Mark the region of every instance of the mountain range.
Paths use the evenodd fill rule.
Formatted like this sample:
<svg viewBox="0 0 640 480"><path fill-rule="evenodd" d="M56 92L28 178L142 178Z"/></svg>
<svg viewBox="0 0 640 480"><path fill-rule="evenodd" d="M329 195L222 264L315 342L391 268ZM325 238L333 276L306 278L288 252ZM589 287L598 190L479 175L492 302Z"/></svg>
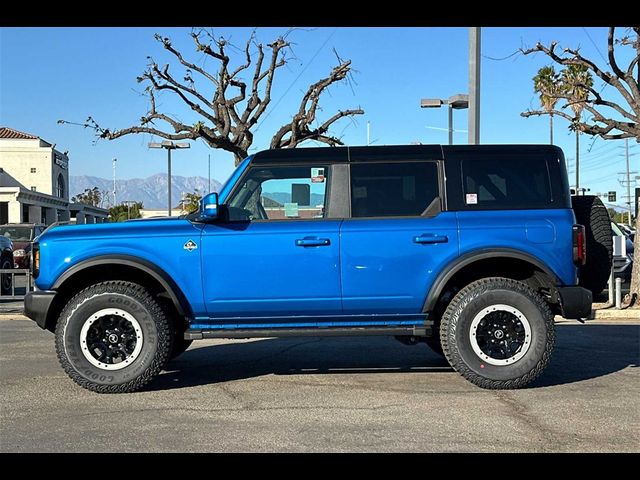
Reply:
<svg viewBox="0 0 640 480"><path fill-rule="evenodd" d="M166 173L159 173L145 178L138 178L123 180L116 180L116 202L120 203L127 200L143 202L144 208L149 209L161 209L167 207L167 195L168 185ZM105 198L102 207L107 208L113 205L113 180L104 178L84 175L86 176L70 176L70 185L69 192L71 197L90 189L97 187L104 194ZM186 177L172 174L172 202L174 207L178 205L184 193L192 193L197 189L200 194L208 194L208 179L200 176ZM217 192L221 187L221 183L211 178L211 192Z"/></svg>

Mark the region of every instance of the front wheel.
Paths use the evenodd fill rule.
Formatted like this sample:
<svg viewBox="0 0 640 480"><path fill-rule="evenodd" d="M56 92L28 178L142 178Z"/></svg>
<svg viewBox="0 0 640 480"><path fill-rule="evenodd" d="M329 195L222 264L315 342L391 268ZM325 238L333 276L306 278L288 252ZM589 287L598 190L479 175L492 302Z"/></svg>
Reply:
<svg viewBox="0 0 640 480"><path fill-rule="evenodd" d="M160 305L144 287L130 282L120 281L108 281L90 286L73 297L62 311L56 329L56 349L61 365L74 382L87 389L100 393L119 393L136 391L142 388L156 376L166 364L173 347L173 337L170 320Z"/></svg>
<svg viewBox="0 0 640 480"><path fill-rule="evenodd" d="M511 279L494 277L475 281L460 291L452 300L442 318L440 329L440 334L443 351L452 367L469 381L483 388L494 389L512 389L524 387L534 380L548 365L555 342L555 334L553 314L544 300L539 294L523 283Z"/></svg>

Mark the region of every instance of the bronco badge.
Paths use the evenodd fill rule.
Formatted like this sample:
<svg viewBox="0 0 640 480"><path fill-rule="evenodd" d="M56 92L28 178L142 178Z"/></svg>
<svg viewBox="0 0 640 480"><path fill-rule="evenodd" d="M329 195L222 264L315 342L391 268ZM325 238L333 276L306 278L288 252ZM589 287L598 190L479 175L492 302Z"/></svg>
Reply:
<svg viewBox="0 0 640 480"><path fill-rule="evenodd" d="M198 248L197 244L192 240L190 239L184 244L183 248L188 251L190 252Z"/></svg>

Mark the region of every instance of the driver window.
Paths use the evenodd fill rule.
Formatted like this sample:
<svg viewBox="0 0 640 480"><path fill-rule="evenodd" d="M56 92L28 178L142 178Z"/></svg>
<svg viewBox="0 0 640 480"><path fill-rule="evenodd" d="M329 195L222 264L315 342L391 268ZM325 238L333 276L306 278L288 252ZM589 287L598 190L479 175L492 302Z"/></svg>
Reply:
<svg viewBox="0 0 640 480"><path fill-rule="evenodd" d="M228 203L229 221L317 219L325 217L326 187L328 180L328 165L307 165L305 166L288 166L256 167L251 169Z"/></svg>

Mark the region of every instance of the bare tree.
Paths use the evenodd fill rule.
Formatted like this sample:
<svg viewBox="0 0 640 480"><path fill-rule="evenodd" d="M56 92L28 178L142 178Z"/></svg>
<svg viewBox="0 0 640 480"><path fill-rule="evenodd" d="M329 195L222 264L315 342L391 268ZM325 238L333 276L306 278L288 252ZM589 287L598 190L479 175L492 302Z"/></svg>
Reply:
<svg viewBox="0 0 640 480"><path fill-rule="evenodd" d="M577 82L574 87L585 90L585 96L576 99L570 91L558 92L555 96L566 101L562 108L579 104L580 109L572 108L574 116L556 108L549 112L545 110L524 111L521 116L543 115L551 113L569 120L577 130L590 135L599 136L606 140L612 139L633 138L640 143L640 27L627 28L623 36L616 38L616 27L610 27L608 31L607 46L607 64L611 71L606 70L594 61L583 56L578 49L564 48L561 53L557 51L557 42L551 43L549 47L539 43L533 48L520 51L525 55L542 52L556 63L567 67L577 66L593 74L605 84L614 88L622 99L618 100L603 97L603 90L599 91L587 82ZM636 217L636 232L634 244L634 261L630 291L624 302L631 306L640 300L640 223ZM634 50L625 66L619 63L616 48L625 47ZM591 117L581 117L578 110L585 109Z"/></svg>
<svg viewBox="0 0 640 480"><path fill-rule="evenodd" d="M576 115L572 116L564 111L555 109L550 112L546 110L530 110L521 114L525 117L550 114L560 116L575 124L581 132L591 135L597 135L605 139L635 138L640 143L640 75L637 70L640 57L640 27L633 27L634 37L630 33L616 40L614 27L610 27L608 35L608 64L613 72L605 71L593 61L582 56L579 49L565 48L559 54L557 50L557 42L552 42L549 48L539 43L533 48L521 51L525 55L542 52L558 64L565 66L576 65L584 68L606 84L615 88L622 98L623 102L606 99L592 86L585 84L578 84L574 87L584 89L588 92L584 99L574 100L571 92L557 92L554 96L559 99L567 100L569 106L576 102L580 103L581 107L590 113L591 117L580 118ZM626 68L619 66L616 56L616 46L627 46L636 50L635 58L632 56Z"/></svg>
<svg viewBox="0 0 640 480"><path fill-rule="evenodd" d="M248 155L248 151L254 140L254 129L272 101L272 88L276 72L288 62L286 55L290 45L286 34L266 45L257 42L254 31L242 49L238 49L225 39L203 29L193 29L191 35L196 51L204 54L204 59L216 61L215 66L189 60L173 44L169 38L156 34L155 38L174 58L177 65L181 65L181 73L175 73L168 63L161 66L150 57L147 68L137 81L146 84L145 93L149 98L150 110L141 118L139 125L114 130L101 126L92 116L79 125L95 129L98 138L112 140L131 134L146 133L170 140L201 139L210 147L223 149L234 154L236 165ZM351 72L351 61L338 58L338 63L327 76L309 87L303 97L299 109L293 116L291 121L277 130L270 143L271 148L293 148L305 141L314 140L333 146L342 144L341 139L328 133L330 128L337 120L365 113L361 108L340 110L322 123L316 121L321 94L331 85L348 79ZM158 111L156 96L158 92L168 92L178 97L195 115L197 120L193 122L183 122L174 115ZM239 65L234 66L229 51L240 52ZM77 123L59 119L58 123Z"/></svg>

